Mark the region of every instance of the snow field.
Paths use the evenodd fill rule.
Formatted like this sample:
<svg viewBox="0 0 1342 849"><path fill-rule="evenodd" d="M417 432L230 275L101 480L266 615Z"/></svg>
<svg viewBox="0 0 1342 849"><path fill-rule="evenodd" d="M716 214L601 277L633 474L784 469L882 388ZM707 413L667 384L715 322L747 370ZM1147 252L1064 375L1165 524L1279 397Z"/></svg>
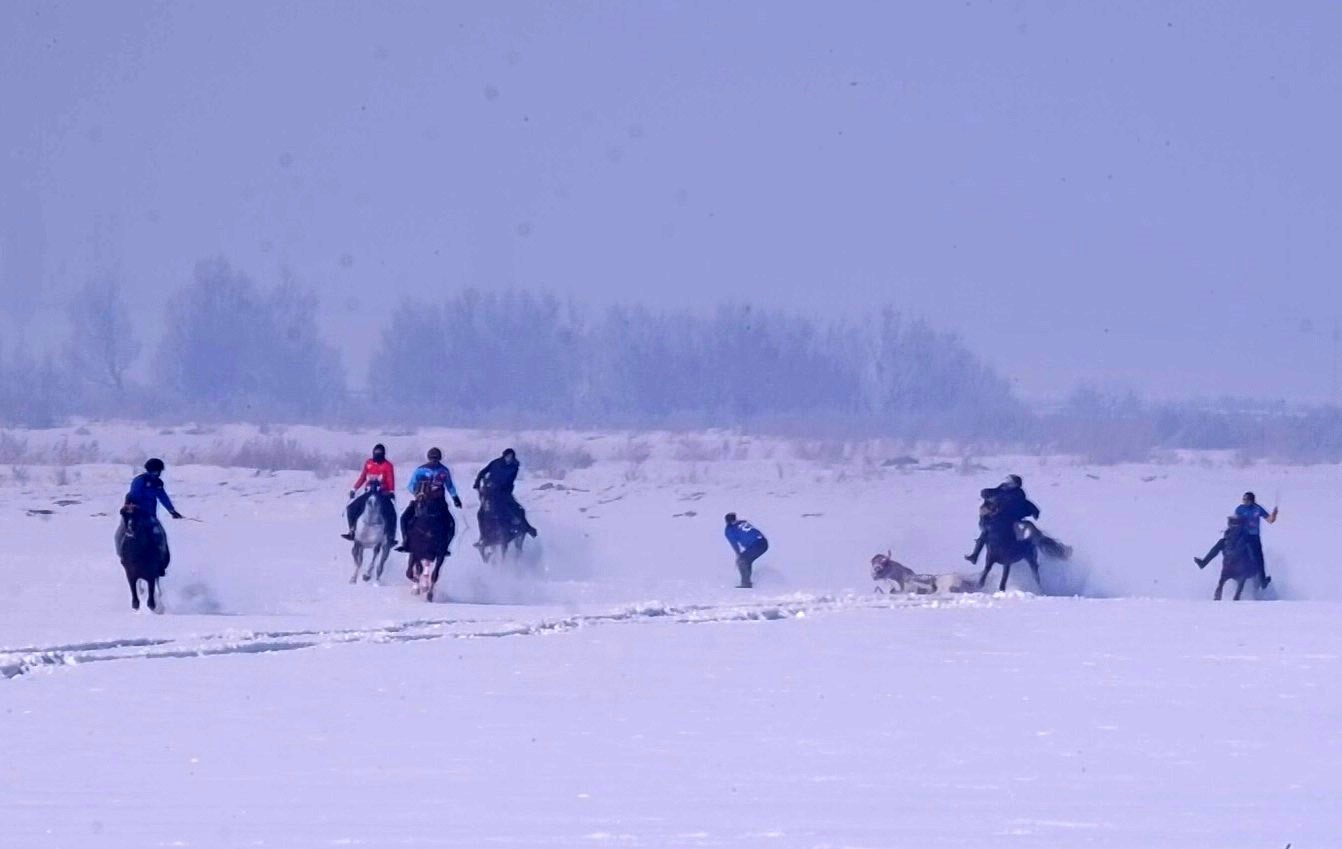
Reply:
<svg viewBox="0 0 1342 849"><path fill-rule="evenodd" d="M133 615L111 547L112 516L131 473L127 463L73 464L63 470L32 464L0 486L0 530L12 544L0 563L8 591L0 602L0 845L29 847L260 846L1179 846L1328 846L1342 830L1338 778L1342 584L1328 557L1338 499L1332 467L1239 467L1208 456L1159 465L1091 468L1048 457L981 460L984 470L884 468L894 449L866 446L838 452L753 438L655 435L433 433L386 439L403 475L426 445L442 444L467 502L468 525L444 571L448 602L430 605L411 597L393 556L383 588L345 583L352 567L339 513L353 473L269 472L174 464L173 453L250 437L247 430L166 436L127 427L90 430L105 455L159 442L179 509L204 523L169 523L174 552L163 616ZM1018 471L1050 530L1077 548L1076 563L1045 565L1045 588L1087 597L1035 597L1027 568L1013 572L1013 593L914 599L872 595L868 559L884 549L920 572L958 571L973 536L977 489ZM1270 505L1279 489L1283 519L1264 531L1269 564L1288 603L1210 603L1215 574L1194 567L1246 487ZM525 468L518 492L542 534L530 560L501 569L477 562L470 477L483 461L515 441ZM739 592L720 518L729 508L761 526L772 540L755 592ZM333 456L371 445L376 436L293 429L285 436ZM553 466L545 475L528 463L527 443ZM25 434L34 452L64 434Z"/></svg>

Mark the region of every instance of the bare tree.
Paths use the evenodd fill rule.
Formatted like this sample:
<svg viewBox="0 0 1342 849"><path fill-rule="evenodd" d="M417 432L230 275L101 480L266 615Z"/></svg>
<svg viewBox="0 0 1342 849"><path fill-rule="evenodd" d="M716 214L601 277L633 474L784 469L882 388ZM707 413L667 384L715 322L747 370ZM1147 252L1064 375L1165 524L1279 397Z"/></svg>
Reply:
<svg viewBox="0 0 1342 849"><path fill-rule="evenodd" d="M68 305L67 314L70 325L70 335L65 348L66 363L76 377L122 392L125 388L125 375L140 354L141 345L135 335L119 282L109 276L88 281Z"/></svg>

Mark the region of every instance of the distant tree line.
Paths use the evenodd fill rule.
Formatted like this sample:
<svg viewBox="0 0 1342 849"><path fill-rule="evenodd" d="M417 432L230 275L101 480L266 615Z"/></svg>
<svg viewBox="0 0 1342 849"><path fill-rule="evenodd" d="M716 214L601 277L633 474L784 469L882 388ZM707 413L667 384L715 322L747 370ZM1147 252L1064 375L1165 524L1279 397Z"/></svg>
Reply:
<svg viewBox="0 0 1342 849"><path fill-rule="evenodd" d="M0 426L47 426L69 417L357 424L533 427L750 428L812 436L876 436L952 440L984 450L1007 447L1087 455L1099 463L1143 459L1161 448L1234 449L1292 459L1342 459L1342 409L1291 410L1247 404L1153 404L1083 389L1055 409L1030 410L1015 397L1008 382L955 337L887 308L859 321L826 320L730 302L706 313L619 305L600 310L537 293L461 291L433 301L404 301L388 315L365 391L353 391L339 352L320 331L317 296L288 278L263 287L219 257L202 261L167 305L159 347L146 360L123 293L113 275L88 282L68 304L68 339L59 351L43 356L0 347ZM132 377L143 363L151 376L147 384Z"/></svg>

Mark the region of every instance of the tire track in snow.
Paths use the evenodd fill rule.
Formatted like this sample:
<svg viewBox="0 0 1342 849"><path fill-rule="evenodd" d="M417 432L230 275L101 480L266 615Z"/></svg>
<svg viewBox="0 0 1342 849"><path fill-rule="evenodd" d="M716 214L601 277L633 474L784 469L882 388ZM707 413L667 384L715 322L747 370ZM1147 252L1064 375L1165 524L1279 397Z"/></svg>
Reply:
<svg viewBox="0 0 1342 849"><path fill-rule="evenodd" d="M560 634L584 628L668 621L687 625L784 621L820 614L872 608L989 606L996 601L989 596L921 597L853 595L800 596L745 604L639 604L608 612L581 614L529 622L459 618L409 620L376 627L326 630L304 629L213 634L180 638L135 638L95 641L46 647L0 648L0 678L13 679L38 670L116 661L204 658L229 655L273 653L354 644L388 644L453 639L489 639Z"/></svg>

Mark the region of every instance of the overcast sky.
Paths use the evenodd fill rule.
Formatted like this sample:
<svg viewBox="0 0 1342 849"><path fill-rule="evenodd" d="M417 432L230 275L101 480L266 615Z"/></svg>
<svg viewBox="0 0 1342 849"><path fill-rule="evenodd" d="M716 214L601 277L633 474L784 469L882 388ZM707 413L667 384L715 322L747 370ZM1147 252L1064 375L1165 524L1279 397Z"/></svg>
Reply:
<svg viewBox="0 0 1342 849"><path fill-rule="evenodd" d="M1237 395L1305 400L1331 397L1334 323L1342 317L1342 50L1342 4L1327 2L607 2L0 2L0 305L33 347L57 337L61 301L90 274L114 267L125 279L145 334L157 333L159 308L200 257L222 253L264 283L288 270L321 293L329 322L357 376L395 301L463 286L536 288L599 303L620 300L693 307L733 298L826 315L854 315L886 301L961 334L1030 396L1064 393L1080 382L1165 396Z"/></svg>

